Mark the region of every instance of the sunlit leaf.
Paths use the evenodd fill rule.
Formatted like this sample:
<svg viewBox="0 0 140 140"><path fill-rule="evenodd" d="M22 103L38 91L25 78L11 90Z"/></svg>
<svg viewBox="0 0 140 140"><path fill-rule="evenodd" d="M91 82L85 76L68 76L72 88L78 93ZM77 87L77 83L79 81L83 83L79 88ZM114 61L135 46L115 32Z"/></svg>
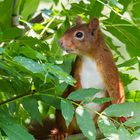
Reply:
<svg viewBox="0 0 140 140"><path fill-rule="evenodd" d="M19 64L26 68L28 70L34 73L39 73L44 71L44 69L43 65L40 64L36 62L31 59L20 56L18 56L14 58L14 62L15 61Z"/></svg>
<svg viewBox="0 0 140 140"><path fill-rule="evenodd" d="M73 118L74 112L74 108L70 101L62 100L61 101L61 110L64 118L66 122L67 127L68 127Z"/></svg>
<svg viewBox="0 0 140 140"><path fill-rule="evenodd" d="M125 102L127 103L118 104L114 104L105 109L104 111L107 116L118 117L124 116L125 117L136 116L140 115L140 102Z"/></svg>
<svg viewBox="0 0 140 140"><path fill-rule="evenodd" d="M71 76L66 73L59 67L55 65L51 65L50 63L50 65L48 64L47 66L50 73L54 75L60 80L62 81L60 82L65 82L71 85L72 85L76 82L75 81L72 77L73 76Z"/></svg>
<svg viewBox="0 0 140 140"><path fill-rule="evenodd" d="M125 123L124 121L124 125L131 127L135 127L140 126L140 117L138 116L136 117L129 118Z"/></svg>
<svg viewBox="0 0 140 140"><path fill-rule="evenodd" d="M38 106L37 100L33 99L35 98L29 97L27 98L25 98L22 103L24 108L25 108L27 112L31 115L32 119L38 121L41 125L42 122L41 115L39 111Z"/></svg>
<svg viewBox="0 0 140 140"><path fill-rule="evenodd" d="M40 96L42 100L43 101L47 104L56 108L56 109L60 109L60 105L61 101L60 99L54 96L50 96L45 94L39 93Z"/></svg>
<svg viewBox="0 0 140 140"><path fill-rule="evenodd" d="M131 101L135 102L133 101L138 102L140 102L140 91L138 90L131 90L128 92L127 93L126 98L127 96L127 101L133 102Z"/></svg>
<svg viewBox="0 0 140 140"><path fill-rule="evenodd" d="M11 140L28 140L26 139L30 140L34 140L33 136L29 134L25 128L17 123L8 113L1 110L0 111L0 126L2 130L3 128L3 131L7 134L10 139Z"/></svg>
<svg viewBox="0 0 140 140"><path fill-rule="evenodd" d="M97 93L101 91L100 89L90 88L88 89L79 89L73 92L70 93L72 94L68 94L70 95L66 98L71 99L75 101L80 101L85 99L86 98L90 98L94 96L95 94L99 94Z"/></svg>
<svg viewBox="0 0 140 140"><path fill-rule="evenodd" d="M33 49L27 46L23 47L22 47L19 52L19 53L24 55L32 59L46 60L45 61L47 60L45 56Z"/></svg>
<svg viewBox="0 0 140 140"><path fill-rule="evenodd" d="M3 36L2 37L4 41L5 41L16 38L22 36L22 34L23 30L16 27L12 27L10 28L6 28L3 32Z"/></svg>
<svg viewBox="0 0 140 140"><path fill-rule="evenodd" d="M139 46L140 42L139 37L140 39L140 30L136 29L138 28L126 20L120 19L120 17L113 12L111 12L110 18L104 21L107 23L106 26L106 30L108 31L124 43L127 51L131 57L140 56L140 54L138 53L140 50ZM111 20L113 19L115 18L115 20ZM127 26L124 26L125 25Z"/></svg>
<svg viewBox="0 0 140 140"><path fill-rule="evenodd" d="M0 24L2 28L6 28L11 26L12 12L13 5L14 1L4 0L4 1L0 3L0 13L3 13L1 16L0 20Z"/></svg>
<svg viewBox="0 0 140 140"><path fill-rule="evenodd" d="M128 140L132 140L131 134L129 132L125 127L121 126L118 130L119 138L119 140L127 139Z"/></svg>
<svg viewBox="0 0 140 140"><path fill-rule="evenodd" d="M96 136L96 129L92 118L88 112L83 108L80 106L76 109L76 119L79 126L83 134L90 140L95 140Z"/></svg>
<svg viewBox="0 0 140 140"><path fill-rule="evenodd" d="M132 140L139 140L140 138L140 129L139 128L133 133L132 138Z"/></svg>
<svg viewBox="0 0 140 140"><path fill-rule="evenodd" d="M127 67L132 66L140 61L135 57L133 58L132 58L118 65L118 67Z"/></svg>
<svg viewBox="0 0 140 140"><path fill-rule="evenodd" d="M24 0L22 3L23 7L21 13L22 17L24 20L28 20L31 19L32 14L33 15L37 8L39 3L39 0L33 0L27 1L29 0Z"/></svg>
<svg viewBox="0 0 140 140"><path fill-rule="evenodd" d="M124 86L126 86L133 82L135 80L137 80L137 78L132 75L124 73L120 73L121 79L123 83Z"/></svg>
<svg viewBox="0 0 140 140"><path fill-rule="evenodd" d="M129 11L127 11L131 14L130 15L135 23L137 23L140 28L139 22L140 24L140 17L139 19L140 15L139 10L140 5L140 1L138 0L136 1L130 1L129 6Z"/></svg>
<svg viewBox="0 0 140 140"><path fill-rule="evenodd" d="M107 97L103 97L101 98L95 98L94 97L93 102L97 104L102 104L108 102L112 101L111 100L111 98Z"/></svg>
<svg viewBox="0 0 140 140"><path fill-rule="evenodd" d="M110 120L109 119L107 116L101 115L100 115L98 119L98 124L101 131L107 138L111 139L112 137L112 140L114 139L118 140L119 137L117 128L115 127L114 123Z"/></svg>

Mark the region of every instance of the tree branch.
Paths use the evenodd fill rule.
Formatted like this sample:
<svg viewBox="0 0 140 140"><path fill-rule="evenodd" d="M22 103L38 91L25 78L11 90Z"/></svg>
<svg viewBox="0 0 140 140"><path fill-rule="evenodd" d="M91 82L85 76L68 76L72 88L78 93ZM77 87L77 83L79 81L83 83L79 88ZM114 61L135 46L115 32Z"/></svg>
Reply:
<svg viewBox="0 0 140 140"><path fill-rule="evenodd" d="M32 96L34 94L30 93L30 94L25 93L27 94L22 94L15 97L13 97L4 101L0 102L0 106L5 105L5 104L15 102L13 101L18 100L25 97Z"/></svg>

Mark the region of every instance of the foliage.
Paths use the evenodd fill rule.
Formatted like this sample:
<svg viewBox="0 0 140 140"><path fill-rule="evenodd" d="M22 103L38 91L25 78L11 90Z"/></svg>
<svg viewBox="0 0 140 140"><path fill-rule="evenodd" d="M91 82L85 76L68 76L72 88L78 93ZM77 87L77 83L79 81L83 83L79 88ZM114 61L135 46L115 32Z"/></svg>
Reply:
<svg viewBox="0 0 140 140"><path fill-rule="evenodd" d="M28 119L37 121L41 124L43 116L54 112L56 108L60 108L68 126L72 119L74 112L76 112L77 122L84 135L89 139L94 140L96 136L96 130L87 108L84 108L83 103L87 103L92 101L99 104L112 100L108 98L97 98L90 100L91 97L100 91L97 89L78 90L73 93L66 99L64 99L60 96L68 85L72 85L76 82L69 74L71 70L71 64L76 57L72 55L64 55L59 45L58 40L69 27L74 24L75 15L81 15L85 23L95 16L99 18L101 22L101 27L107 44L111 49L114 55L117 64L125 87L127 102L119 105L113 105L106 109L100 116L98 120L98 124L101 131L107 139L116 139L120 140L127 139L137 140L140 136L139 130L140 122L139 115L140 109L139 98L140 88L137 86L140 80L138 76L140 68L140 23L140 14L139 10L140 6L140 1L132 0L93 0L63 1L53 0L46 4L50 4L50 8L43 9L36 12L37 8L41 1L37 0L0 0L0 11L1 15L0 22L0 126L1 130L0 137L2 140L6 139L15 140L32 140L34 139L32 135L28 133L24 127ZM132 117L124 123L120 124L110 117L122 117L120 116ZM75 101L83 100L81 104L75 103ZM77 106L75 111L75 106Z"/></svg>

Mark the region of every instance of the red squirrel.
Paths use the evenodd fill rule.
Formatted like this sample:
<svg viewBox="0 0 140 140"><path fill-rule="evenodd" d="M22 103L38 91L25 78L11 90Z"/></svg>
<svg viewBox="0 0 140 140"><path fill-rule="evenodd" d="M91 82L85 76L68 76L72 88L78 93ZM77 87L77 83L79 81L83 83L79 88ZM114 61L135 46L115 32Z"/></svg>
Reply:
<svg viewBox="0 0 140 140"><path fill-rule="evenodd" d="M99 27L99 21L97 18L93 18L88 24L82 24L82 20L81 17L77 17L76 24L75 26L67 30L62 37L61 36L60 43L62 48L69 53L73 53L77 55L77 57L72 70L72 75L77 81L77 82L74 87L72 87L68 88L66 92L62 95L65 99L71 92L72 91L81 88L96 88L103 89L103 92L95 94L96 97L111 97L112 99L112 104L116 104L123 103L125 100L125 95L123 86L116 66L111 52L105 43L103 36ZM69 134L78 133L79 129L76 124L76 120L75 116L67 129L65 123L60 111L56 111L56 119L58 123L61 132L65 132ZM107 105L98 105L94 103L89 103L85 105L85 106L91 109L96 110L99 112L103 111ZM92 115L94 121L96 121L97 120L97 116L94 112L94 111L89 113ZM59 135L57 136L57 133L54 139L59 140L59 138L63 139L63 135Z"/></svg>
<svg viewBox="0 0 140 140"><path fill-rule="evenodd" d="M76 24L75 26L67 30L64 34L60 40L61 47L66 51L69 53L73 53L77 55L76 61L74 63L72 70L72 75L76 80L77 82L74 87L70 86L63 95L65 99L71 92L80 88L96 88L103 89L102 92L96 94L95 97L111 97L112 101L111 100L112 104L116 104L123 103L125 100L125 95L123 86L119 76L118 70L113 60L113 57L111 52L105 43L103 36L99 27L99 21L97 18L93 18L88 24L82 24L82 19L79 17L77 17ZM56 122L57 126L55 127L58 129L53 129L51 132L51 137L55 140L63 140L66 134L70 135L75 133L79 133L80 131L76 123L76 119L75 116L67 129L65 122L60 110L56 110ZM109 105L107 104L99 105L94 103L89 103L85 105L87 107L91 109L89 110L98 110L96 111L101 112ZM94 121L96 123L98 115L93 112L95 111L91 112L90 113Z"/></svg>

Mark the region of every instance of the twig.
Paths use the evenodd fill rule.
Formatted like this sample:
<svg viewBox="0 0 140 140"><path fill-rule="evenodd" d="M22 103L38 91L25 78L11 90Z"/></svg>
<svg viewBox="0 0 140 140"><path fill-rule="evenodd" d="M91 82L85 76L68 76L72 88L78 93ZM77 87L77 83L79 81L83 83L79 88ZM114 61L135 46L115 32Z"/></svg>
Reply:
<svg viewBox="0 0 140 140"><path fill-rule="evenodd" d="M15 101L25 97L32 96L34 94L29 94L25 93L27 94L22 94L15 97L13 97L4 101L0 102L0 106L4 105L8 103L11 103Z"/></svg>

